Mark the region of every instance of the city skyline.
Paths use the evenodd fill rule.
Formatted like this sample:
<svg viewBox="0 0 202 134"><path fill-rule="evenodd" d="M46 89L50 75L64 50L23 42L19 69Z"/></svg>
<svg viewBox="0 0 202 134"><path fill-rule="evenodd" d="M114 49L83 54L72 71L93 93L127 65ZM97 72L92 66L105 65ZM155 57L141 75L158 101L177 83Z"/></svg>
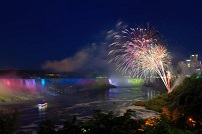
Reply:
<svg viewBox="0 0 202 134"><path fill-rule="evenodd" d="M57 2L51 1L19 1L21 2L12 1L11 3L7 1L1 2L0 33L0 43L1 47L0 52L0 69L28 69L66 71L91 70L95 68L99 71L106 67L107 58L107 54L105 51L113 39L113 35L127 27L145 26L149 22L152 26L156 28L163 37L163 42L172 56L173 66L179 61L186 59L193 54L198 54L201 61L202 49L200 46L202 41L201 26L202 20L200 5L198 1L166 1L162 2L158 1L149 1L145 0L141 1L115 1L117 2L109 1L94 2L86 1L79 1L75 2L70 0Z"/></svg>

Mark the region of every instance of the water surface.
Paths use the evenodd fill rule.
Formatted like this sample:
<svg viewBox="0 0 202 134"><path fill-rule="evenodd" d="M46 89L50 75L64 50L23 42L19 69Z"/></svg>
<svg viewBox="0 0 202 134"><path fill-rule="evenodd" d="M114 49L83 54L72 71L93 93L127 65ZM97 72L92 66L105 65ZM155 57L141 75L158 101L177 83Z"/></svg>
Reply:
<svg viewBox="0 0 202 134"><path fill-rule="evenodd" d="M70 79L62 80L54 79L56 80L49 80L42 79L38 80L29 80L29 82L23 82L21 79L20 81L22 87L23 83L33 88L34 86L34 90L40 90L47 94L45 100L48 104L47 108L41 109L38 108L38 103L43 100L38 100L32 101L11 105L13 109L17 109L20 113L20 129L18 130L23 130L36 129L41 121L47 119L51 120L56 124L61 126L66 119L71 119L75 114L78 120L85 120L91 118L92 114L93 114L93 110L100 109L105 112L110 111L114 111L115 115L120 115L120 109L126 108L133 105L136 101L143 100L148 100L152 99L156 95L161 94L161 92L157 90L147 87L136 85L128 87L122 87L106 89L86 90L86 85L92 84L95 80ZM67 90L71 90L76 92L65 93L61 93L62 91ZM78 85L81 85L84 84L84 90L78 89ZM7 83L15 85L14 81L13 83L5 81ZM54 91L56 93L48 92L50 91ZM60 94L56 95L57 91ZM19 83L15 80L16 84Z"/></svg>

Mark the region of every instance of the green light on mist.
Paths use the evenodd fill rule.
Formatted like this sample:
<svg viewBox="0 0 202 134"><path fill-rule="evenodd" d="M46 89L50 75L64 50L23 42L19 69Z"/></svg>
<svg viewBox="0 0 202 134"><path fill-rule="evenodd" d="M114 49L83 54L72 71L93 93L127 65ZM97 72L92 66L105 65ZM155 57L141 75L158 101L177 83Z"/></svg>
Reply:
<svg viewBox="0 0 202 134"><path fill-rule="evenodd" d="M143 79L140 79L135 78L131 79L128 79L128 82L135 85L138 85L143 83Z"/></svg>
<svg viewBox="0 0 202 134"><path fill-rule="evenodd" d="M202 78L202 76L199 75L195 78L199 79Z"/></svg>

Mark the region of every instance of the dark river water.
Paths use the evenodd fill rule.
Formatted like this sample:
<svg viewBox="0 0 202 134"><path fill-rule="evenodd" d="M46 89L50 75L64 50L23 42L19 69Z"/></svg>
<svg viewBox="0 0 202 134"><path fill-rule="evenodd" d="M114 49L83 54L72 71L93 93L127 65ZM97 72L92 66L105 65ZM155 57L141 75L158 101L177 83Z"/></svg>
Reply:
<svg viewBox="0 0 202 134"><path fill-rule="evenodd" d="M39 100L28 102L17 104L13 106L20 111L20 130L24 130L37 129L38 125L42 120L49 119L53 121L56 126L61 126L66 119L70 119L75 114L78 120L85 120L90 118L93 114L93 110L100 109L103 111L114 111L115 114L120 115L120 109L125 107L132 106L136 101L143 100L149 100L156 95L161 94L161 92L157 90L147 87L134 85L129 87L122 87L106 89L100 89L95 91L93 90L84 90L69 94L64 94L56 96L52 95L48 95L48 97L44 99L48 104L47 108L39 109L38 106ZM42 85L45 86L47 85Z"/></svg>

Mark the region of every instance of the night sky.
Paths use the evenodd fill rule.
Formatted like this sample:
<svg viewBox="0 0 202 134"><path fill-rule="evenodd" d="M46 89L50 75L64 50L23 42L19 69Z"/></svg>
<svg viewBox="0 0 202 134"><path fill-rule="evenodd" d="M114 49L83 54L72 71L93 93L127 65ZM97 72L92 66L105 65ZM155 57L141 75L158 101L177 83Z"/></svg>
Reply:
<svg viewBox="0 0 202 134"><path fill-rule="evenodd" d="M162 35L166 46L173 58L173 62L187 59L192 54L199 54L199 59L202 60L202 8L201 2L196 0L179 0L172 1L169 0L160 2L153 0L126 0L122 1L116 0L102 0L98 1L88 0L51 0L47 1L43 0L20 0L6 1L0 3L0 69L51 69L55 71L74 71L81 70L86 67L91 68L102 67L99 65L106 61L105 60L106 56L104 50L111 42L109 38L111 33L121 29L139 26L139 25L144 26L149 22L152 26L156 27Z"/></svg>

